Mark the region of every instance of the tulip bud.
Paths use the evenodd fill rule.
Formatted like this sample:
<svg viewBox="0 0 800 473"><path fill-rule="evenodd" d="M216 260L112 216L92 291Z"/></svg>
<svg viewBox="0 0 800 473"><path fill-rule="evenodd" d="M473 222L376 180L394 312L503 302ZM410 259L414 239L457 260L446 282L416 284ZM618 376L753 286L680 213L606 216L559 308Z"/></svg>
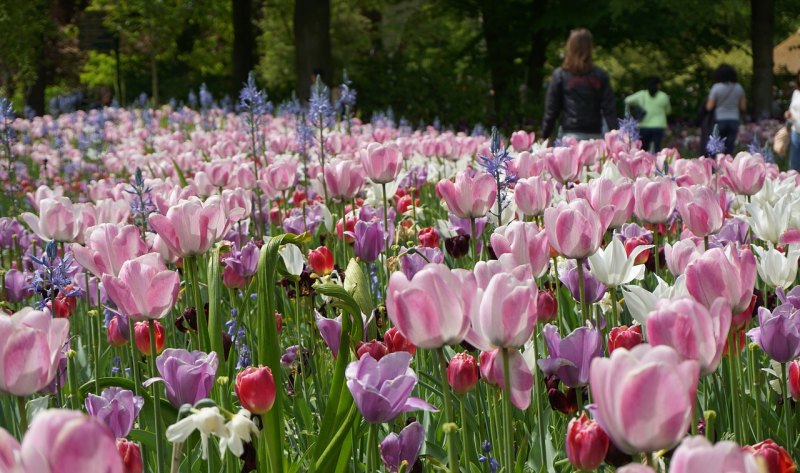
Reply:
<svg viewBox="0 0 800 473"><path fill-rule="evenodd" d="M319 275L326 275L332 273L334 266L334 256L328 248L324 246L321 246L314 250L310 250L308 254L308 261L313 272Z"/></svg>
<svg viewBox="0 0 800 473"><path fill-rule="evenodd" d="M474 357L466 352L460 352L451 358L447 371L448 382L456 393L463 394L470 391L476 386L478 379L478 366Z"/></svg>
<svg viewBox="0 0 800 473"><path fill-rule="evenodd" d="M566 442L566 454L571 464L580 470L594 470L601 464L607 452L609 444L609 440L607 435L595 421L588 418L584 412L579 418L574 418L568 423Z"/></svg>
<svg viewBox="0 0 800 473"><path fill-rule="evenodd" d="M295 190L292 197L292 200L295 206L296 207L300 207L302 203L306 200L306 194L304 191L300 190Z"/></svg>
<svg viewBox="0 0 800 473"><path fill-rule="evenodd" d="M275 382L271 371L269 367L248 367L237 375L235 383L235 391L243 408L254 414L261 415L265 414L271 409L275 399L276 393Z"/></svg>
<svg viewBox="0 0 800 473"><path fill-rule="evenodd" d="M546 323L554 320L558 313L558 304L554 293L550 290L539 290L537 298L537 322Z"/></svg>
<svg viewBox="0 0 800 473"><path fill-rule="evenodd" d="M465 256L469 252L470 246L470 237L467 235L458 235L453 237L445 239L445 248L448 254L455 258L459 258Z"/></svg>
<svg viewBox="0 0 800 473"><path fill-rule="evenodd" d="M609 356L616 348L624 348L629 350L642 343L643 339L640 325L633 325L629 327L625 325L612 328L608 336L608 348Z"/></svg>
<svg viewBox="0 0 800 473"><path fill-rule="evenodd" d="M406 338L396 327L391 327L384 335L384 343L386 346L388 353L392 353L400 351L405 351L412 355L414 355L416 351L416 346L408 340Z"/></svg>
<svg viewBox="0 0 800 473"><path fill-rule="evenodd" d="M282 315L276 310L274 313L275 318L276 322L276 329L278 336L282 333L283 324L281 323L283 322Z"/></svg>
<svg viewBox="0 0 800 473"><path fill-rule="evenodd" d="M624 247L627 255L629 256L634 249L639 246L645 245L649 245L648 241L642 236L635 236L626 239L624 243ZM646 249L648 250L642 251L635 259L633 263L637 265L646 263L649 257L650 249Z"/></svg>
<svg viewBox="0 0 800 473"><path fill-rule="evenodd" d="M387 354L387 347L382 343L374 339L367 343L359 342L356 347L357 358L360 359L365 355L368 354L377 361Z"/></svg>
<svg viewBox="0 0 800 473"><path fill-rule="evenodd" d="M126 344L128 340L126 336L128 333L128 326L120 327L119 322L120 318L115 316L109 320L107 328L107 339L109 344L116 347L122 346ZM149 337L148 339L148 348L149 346Z"/></svg>
<svg viewBox="0 0 800 473"><path fill-rule="evenodd" d="M151 351L149 325L149 321L142 321L136 323L134 327L134 334L136 346L141 353L146 356L151 356ZM158 355L163 351L165 340L165 330L159 321L154 321L155 326L156 346L156 351Z"/></svg>
<svg viewBox="0 0 800 473"><path fill-rule="evenodd" d="M437 248L439 247L439 235L437 231L432 227L428 227L423 229L419 232L418 238L420 245L424 247Z"/></svg>
<svg viewBox="0 0 800 473"><path fill-rule="evenodd" d="M789 390L792 397L795 401L800 401L800 360L794 360L789 363L788 370Z"/></svg>
<svg viewBox="0 0 800 473"><path fill-rule="evenodd" d="M143 463L141 451L139 445L124 438L117 438L116 443L117 449L123 461L124 473L143 473Z"/></svg>
<svg viewBox="0 0 800 473"><path fill-rule="evenodd" d="M784 448L776 443L772 439L767 439L755 445L742 447L742 450L753 454L757 459L761 459L766 467L766 473L794 473L796 470L796 466L789 454Z"/></svg>
<svg viewBox="0 0 800 473"><path fill-rule="evenodd" d="M342 226L342 219L337 220L336 227L337 234L339 239L345 238L346 243L351 244L354 242L354 238L349 235L345 235L344 232L349 232L354 233L355 225L358 219L354 217L350 217L346 218L344 228Z"/></svg>

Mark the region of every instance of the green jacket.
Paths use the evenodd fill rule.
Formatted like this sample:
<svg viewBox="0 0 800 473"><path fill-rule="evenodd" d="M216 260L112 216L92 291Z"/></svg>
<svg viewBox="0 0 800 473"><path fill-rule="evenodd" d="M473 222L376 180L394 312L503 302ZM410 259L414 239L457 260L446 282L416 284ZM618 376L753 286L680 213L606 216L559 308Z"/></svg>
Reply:
<svg viewBox="0 0 800 473"><path fill-rule="evenodd" d="M640 128L667 128L667 116L671 111L669 96L662 91L658 91L654 97L646 90L641 90L625 98L626 111L630 105L636 105L645 110L646 114L639 124Z"/></svg>

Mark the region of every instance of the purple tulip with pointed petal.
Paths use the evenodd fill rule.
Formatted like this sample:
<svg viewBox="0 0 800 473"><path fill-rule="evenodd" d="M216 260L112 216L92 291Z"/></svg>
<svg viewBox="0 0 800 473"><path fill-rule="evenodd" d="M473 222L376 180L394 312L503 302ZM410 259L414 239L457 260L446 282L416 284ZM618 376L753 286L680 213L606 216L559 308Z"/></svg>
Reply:
<svg viewBox="0 0 800 473"><path fill-rule="evenodd" d="M100 396L89 394L85 400L85 406L88 413L104 422L109 427L116 438L125 438L133 428L135 420L144 404L143 397L135 396L132 391L123 389L119 387L111 387L104 390Z"/></svg>
<svg viewBox="0 0 800 473"><path fill-rule="evenodd" d="M391 433L384 438L380 445L380 449L381 457L388 472L393 473L398 472L404 461L406 464L406 471L410 471L417 459L420 451L425 439L425 433L424 428L420 423L415 421L403 428L399 434Z"/></svg>
<svg viewBox="0 0 800 473"><path fill-rule="evenodd" d="M562 340L555 326L548 324L543 329L543 333L549 354L548 358L538 360L539 368L548 375L556 375L566 386L574 388L585 386L589 381L590 366L593 359L602 356L602 336L598 329L590 327L580 327Z"/></svg>
<svg viewBox="0 0 800 473"><path fill-rule="evenodd" d="M199 351L189 351L182 349L176 349L168 348L156 360L156 365L161 377L148 379L145 383L145 387L157 381L164 381L166 388L167 397L173 406L178 407L187 403L193 405L198 401L208 397L214 382L218 364L218 358L215 351L209 354Z"/></svg>

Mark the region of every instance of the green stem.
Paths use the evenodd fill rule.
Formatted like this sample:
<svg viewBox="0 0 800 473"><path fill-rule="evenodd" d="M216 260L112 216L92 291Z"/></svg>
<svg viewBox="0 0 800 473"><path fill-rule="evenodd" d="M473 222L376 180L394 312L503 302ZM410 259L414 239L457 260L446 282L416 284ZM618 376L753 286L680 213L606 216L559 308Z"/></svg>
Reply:
<svg viewBox="0 0 800 473"><path fill-rule="evenodd" d="M504 431L506 454L505 462L506 464L506 471L510 472L514 471L514 445L513 441L514 435L514 426L512 414L510 372L510 366L508 348L502 348L501 354L502 356L504 379L504 391L503 395L504 401L503 405L504 419Z"/></svg>
<svg viewBox="0 0 800 473"><path fill-rule="evenodd" d="M163 461L162 440L160 404L160 394L158 388L158 382L151 385L152 390L154 415L155 421L156 459L157 472L160 473L163 471ZM155 320L149 320L150 354L150 363L151 377L156 377L157 370L156 367L156 358L157 354L156 343Z"/></svg>
<svg viewBox="0 0 800 473"><path fill-rule="evenodd" d="M376 464L376 458L375 454L376 450L376 436L377 424L371 423L370 422L369 427L367 441L367 457L366 472L373 472L377 471Z"/></svg>
<svg viewBox="0 0 800 473"><path fill-rule="evenodd" d="M128 319L129 331L129 343L131 358L133 380L134 390L135 395L138 395L139 391L139 384L140 380L138 371L137 350L136 346L135 337L134 323L132 319Z"/></svg>
<svg viewBox="0 0 800 473"><path fill-rule="evenodd" d="M70 387L70 405L73 410L80 410L79 400L78 402L79 394L79 388L77 378L77 370L74 357L78 354L71 349L67 355L68 369L68 379Z"/></svg>
<svg viewBox="0 0 800 473"><path fill-rule="evenodd" d="M390 276L389 271L389 263L390 239L389 231L388 226L388 197L386 191L386 184L382 182L382 191L384 202L384 207L383 211L384 217L385 245L384 252L385 268L386 280L387 284Z"/></svg>
<svg viewBox="0 0 800 473"><path fill-rule="evenodd" d="M475 217L470 217L471 228L470 239L471 243L470 248L471 254L471 258L474 266L477 262L478 252L478 239L476 233L476 221Z"/></svg>
<svg viewBox="0 0 800 473"><path fill-rule="evenodd" d="M759 397L759 388L755 360L755 351L749 348L748 353L748 370L751 376L751 395L753 398L755 410L756 420L755 424L756 430L755 432L757 441L763 438L761 420L761 403Z"/></svg>
<svg viewBox="0 0 800 473"><path fill-rule="evenodd" d="M533 399L537 417L537 424L539 437L539 441L542 458L542 464L546 470L547 463L546 434L544 420L544 413L540 396L540 375L539 370L534 370L534 380ZM539 359L538 336L538 325L537 325L532 337L534 354L536 359Z"/></svg>
<svg viewBox="0 0 800 473"><path fill-rule="evenodd" d="M467 396L463 395L459 397L460 405L461 429L462 451L462 461L468 469L469 466L469 455L472 450L468 448L467 420L467 413L466 408Z"/></svg>
<svg viewBox="0 0 800 473"><path fill-rule="evenodd" d="M447 367L447 363L443 348L439 348L438 351L440 373L439 374L444 401L445 415L447 423L444 428L447 442L448 461L449 473L459 473L460 471L454 436L456 431L453 426L447 424L454 424L453 410L450 389L447 379L446 373Z"/></svg>
<svg viewBox="0 0 800 473"><path fill-rule="evenodd" d="M783 408L786 431L786 444L790 451L794 444L795 439L793 434L793 430L791 408L791 397L789 389L789 383L787 373L787 363L781 363L781 370L783 385Z"/></svg>
<svg viewBox="0 0 800 473"><path fill-rule="evenodd" d="M25 396L17 396L16 398L18 413L19 413L20 421L19 427L20 429L20 440L27 430L28 426Z"/></svg>
<svg viewBox="0 0 800 473"><path fill-rule="evenodd" d="M579 286L579 296L582 315L583 324L585 325L586 321L589 320L588 308L587 308L585 300L585 292L583 259L577 259L578 282Z"/></svg>
<svg viewBox="0 0 800 473"><path fill-rule="evenodd" d="M735 332L731 331L729 335L729 347L730 351L728 359L728 371L731 393L738 393L738 384L736 378L734 362L736 361L733 354L738 348L735 344ZM735 441L741 445L742 443L742 432L739 431L737 418L741 415L738 395L731 395L732 415L731 422L734 435Z"/></svg>
<svg viewBox="0 0 800 473"><path fill-rule="evenodd" d="M199 268L198 255L187 257L190 281L192 288L192 294L195 307L198 332L198 341L200 346L200 350L206 352L209 350L209 338L207 322L205 314L204 304L200 290L198 279Z"/></svg>
<svg viewBox="0 0 800 473"><path fill-rule="evenodd" d="M342 246L342 254L341 267L346 269L347 265L347 243L346 241L347 237L343 232L347 231L346 224L346 203L344 198L342 198L341 203L342 232L341 244Z"/></svg>

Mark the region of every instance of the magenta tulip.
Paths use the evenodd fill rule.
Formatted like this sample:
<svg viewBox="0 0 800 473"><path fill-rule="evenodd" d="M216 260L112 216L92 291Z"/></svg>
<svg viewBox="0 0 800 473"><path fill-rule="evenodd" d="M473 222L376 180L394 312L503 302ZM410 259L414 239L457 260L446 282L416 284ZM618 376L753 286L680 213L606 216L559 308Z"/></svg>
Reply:
<svg viewBox="0 0 800 473"><path fill-rule="evenodd" d="M442 264L428 264L409 281L402 272L396 272L391 275L388 285L386 307L389 318L402 334L413 344L423 349L433 349L460 343L464 338L479 304L477 284L473 273L466 270L456 269L452 270Z"/></svg>
<svg viewBox="0 0 800 473"><path fill-rule="evenodd" d="M753 154L746 152L739 152L732 161L723 161L722 166L724 173L720 179L720 184L731 189L735 194L750 196L756 194L763 187L766 177L766 164L762 156L758 154Z"/></svg>
<svg viewBox="0 0 800 473"><path fill-rule="evenodd" d="M677 188L677 207L684 223L695 236L702 237L715 233L722 227L724 214L718 194L709 187L705 186L691 186Z"/></svg>
<svg viewBox="0 0 800 473"><path fill-rule="evenodd" d="M398 175L402 167L402 154L397 146L393 144L388 144L372 143L365 149L360 150L359 155L361 163L366 174L372 182L382 184L392 182Z"/></svg>
<svg viewBox="0 0 800 473"><path fill-rule="evenodd" d="M495 179L489 174L481 171L473 176L467 171L460 171L455 178L455 182L445 179L440 181L435 187L447 204L449 211L460 218L476 218L485 216L496 200L497 190Z"/></svg>
<svg viewBox="0 0 800 473"><path fill-rule="evenodd" d="M128 261L123 264L118 277L106 274L102 278L102 282L110 299L114 302L122 313L136 321L163 318L176 303L180 286L180 279L177 272L168 270L158 253L149 253Z"/></svg>
<svg viewBox="0 0 800 473"><path fill-rule="evenodd" d="M0 426L0 471L11 473L24 473L21 467L19 459L19 454L21 447L18 441L9 433Z"/></svg>
<svg viewBox="0 0 800 473"><path fill-rule="evenodd" d="M672 217L676 204L676 187L674 181L668 177L657 177L652 179L640 178L635 181L633 190L635 202L634 207L634 214L641 220L648 223L665 223Z"/></svg>
<svg viewBox="0 0 800 473"><path fill-rule="evenodd" d="M691 420L698 380L699 367L696 361L684 360L672 347L641 344L630 350L620 348L613 351L609 358L595 358L591 365L590 384L594 405L590 406L590 412L616 446L628 454L657 451L674 447L687 434Z"/></svg>
<svg viewBox="0 0 800 473"><path fill-rule="evenodd" d="M225 235L227 229L228 221L221 200L217 197L212 197L203 202L198 197L193 197L188 200L182 200L168 210L166 215L156 214L150 214L149 223L154 230L162 239L171 252L179 256L187 256L203 254Z"/></svg>
<svg viewBox="0 0 800 473"><path fill-rule="evenodd" d="M705 376L714 372L720 363L730 328L732 315L728 301L722 298L717 299L709 309L689 297L673 300L662 300L657 303L655 310L648 315L646 324L648 341L653 345L666 345L672 347L684 358L697 361L700 368L700 374Z"/></svg>
<svg viewBox="0 0 800 473"><path fill-rule="evenodd" d="M85 246L77 244L72 244L72 250L75 260L87 270L100 279L104 274L117 276L123 264L127 261L147 253L147 245L141 238L139 229L132 225L120 226L113 224L101 224L88 229L86 233Z"/></svg>
<svg viewBox="0 0 800 473"><path fill-rule="evenodd" d="M40 311L27 307L10 316L0 313L0 390L17 396L27 396L43 389L53 380L57 373L63 347L67 341L69 330L69 320L62 318L54 318L46 311Z"/></svg>
<svg viewBox="0 0 800 473"><path fill-rule="evenodd" d="M709 250L689 264L685 271L687 289L690 295L709 309L718 297L722 297L728 300L734 314L739 314L750 306L757 274L757 267L755 257L749 249L738 249L731 244L724 249L714 248Z"/></svg>
<svg viewBox="0 0 800 473"><path fill-rule="evenodd" d="M557 207L551 207L545 210L544 215L545 227L550 244L554 249L567 258L576 259L583 259L595 253L599 247L609 223L613 214L613 208L609 206L602 208L599 212L595 211L585 199L576 199L571 202L560 202Z"/></svg>
<svg viewBox="0 0 800 473"><path fill-rule="evenodd" d="M567 427L567 433L565 445L566 449L566 454L571 464L580 470L593 470L599 467L606 455L609 445L609 440L607 435L595 421L589 419L584 412L577 418L573 418L569 423Z"/></svg>

